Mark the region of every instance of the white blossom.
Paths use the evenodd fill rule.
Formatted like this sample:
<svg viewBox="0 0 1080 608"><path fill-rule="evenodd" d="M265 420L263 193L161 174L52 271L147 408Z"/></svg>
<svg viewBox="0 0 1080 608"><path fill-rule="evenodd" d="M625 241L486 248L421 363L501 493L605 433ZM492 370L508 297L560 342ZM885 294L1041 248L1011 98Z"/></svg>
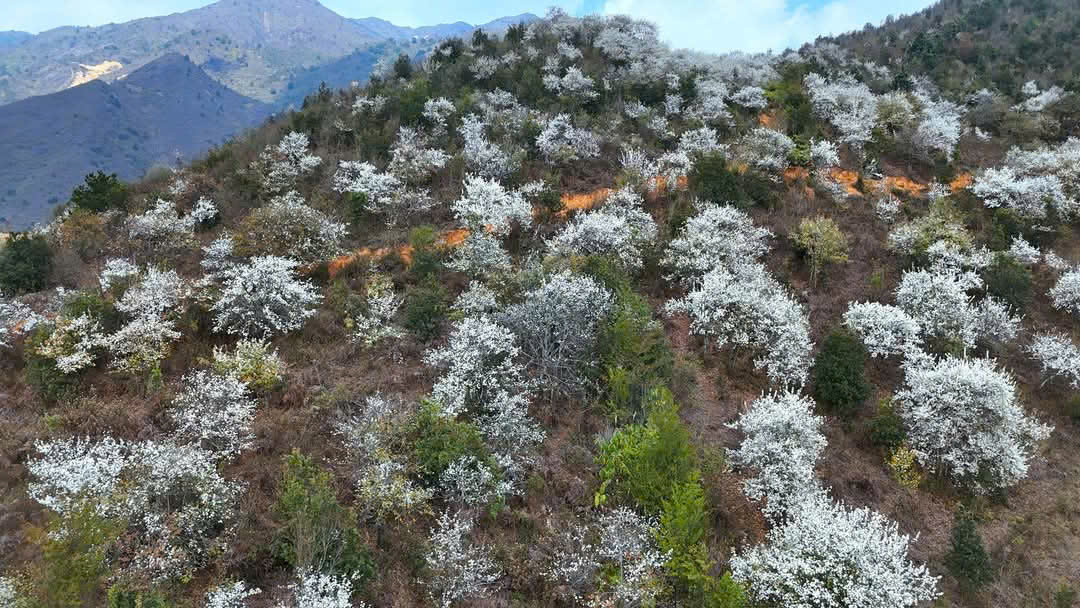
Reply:
<svg viewBox="0 0 1080 608"><path fill-rule="evenodd" d="M506 190L499 182L478 176L468 175L465 180L463 197L453 204L452 208L458 220L473 232L486 230L497 236L507 236L515 224L527 229L532 224L532 209L519 193Z"/></svg>
<svg viewBox="0 0 1080 608"><path fill-rule="evenodd" d="M1015 384L1010 376L998 369L991 359L964 359L947 357L936 362L928 362L924 365L908 365L905 369L905 386L895 397L908 432L908 441L919 463L928 470L945 472L959 483L967 484L979 491L1012 486L1026 477L1036 443L1048 437L1052 429L1027 416L1018 401Z"/></svg>
<svg viewBox="0 0 1080 608"><path fill-rule="evenodd" d="M190 214L184 217L180 217L173 203L159 198L153 208L140 215L131 216L127 222L129 238L140 240L148 244L153 249L159 251L165 251L182 248L190 245L194 242L194 232L195 218Z"/></svg>
<svg viewBox="0 0 1080 608"><path fill-rule="evenodd" d="M244 229L251 233L246 236L251 242L268 242L268 247L280 254L303 263L317 263L334 257L344 252L342 243L348 234L346 225L333 220L325 214L309 206L297 192L291 191L272 199L269 204L252 212L244 222Z"/></svg>
<svg viewBox="0 0 1080 608"><path fill-rule="evenodd" d="M585 385L584 368L594 365L594 350L601 323L612 307L612 294L591 278L575 276L565 271L548 279L543 285L524 294L521 302L508 306L501 316L502 322L516 334L525 361L542 385L549 389L572 393L580 391Z"/></svg>
<svg viewBox="0 0 1080 608"><path fill-rule="evenodd" d="M374 96L361 96L356 99L353 105L353 114L359 114L368 113L375 114L379 113L385 105L387 100L384 96L378 95Z"/></svg>
<svg viewBox="0 0 1080 608"><path fill-rule="evenodd" d="M441 404L443 412L449 416L455 416L471 408L483 410L500 392L514 394L526 388L525 371L520 362L521 350L513 333L507 328L487 316L465 318L456 324L445 347L428 352L425 358L426 364L445 370L432 388L432 395Z"/></svg>
<svg viewBox="0 0 1080 608"><path fill-rule="evenodd" d="M190 215L196 224L208 223L217 217L219 212L217 207L212 200L205 197L200 197L193 207Z"/></svg>
<svg viewBox="0 0 1080 608"><path fill-rule="evenodd" d="M295 279L294 272L297 262L285 258L267 256L252 258L249 263L232 267L222 272L223 287L219 297L211 309L215 316L214 331L247 337L266 337L290 332L302 327L307 318L315 314L314 307L323 299L311 284Z"/></svg>
<svg viewBox="0 0 1080 608"><path fill-rule="evenodd" d="M440 131L445 131L449 117L454 113L456 109L452 101L444 97L440 97L427 100L424 105L423 116Z"/></svg>
<svg viewBox="0 0 1080 608"><path fill-rule="evenodd" d="M978 176L971 188L972 192L984 200L984 204L990 208L1004 207L1011 209L1024 218L1036 220L1046 220L1048 209L1053 209L1057 215L1064 219L1069 219L1080 213L1080 202L1076 199L1080 193L1080 138L1070 138L1056 147L1044 146L1032 150L1010 149L1002 167L988 169Z"/></svg>
<svg viewBox="0 0 1080 608"><path fill-rule="evenodd" d="M256 161L252 164L252 169L262 174L262 188L269 193L281 192L293 187L298 179L311 173L322 163L322 159L307 152L310 145L309 137L305 133L290 132L275 146L267 146Z"/></svg>
<svg viewBox="0 0 1080 608"><path fill-rule="evenodd" d="M54 360L56 367L61 373L68 374L74 373L94 365L96 361L96 349L102 345L103 334L99 321L85 313L74 319L62 318L57 320L50 335L36 350L37 354Z"/></svg>
<svg viewBox="0 0 1080 608"><path fill-rule="evenodd" d="M757 168L769 171L781 171L788 166L788 157L795 147L794 142L781 132L762 127L757 127L745 135L739 142L737 146L739 159Z"/></svg>
<svg viewBox="0 0 1080 608"><path fill-rule="evenodd" d="M450 269L465 273L473 277L487 276L510 270L512 263L509 253L503 248L498 238L484 230L470 232L460 246L457 247L451 260L447 265Z"/></svg>
<svg viewBox="0 0 1080 608"><path fill-rule="evenodd" d="M115 284L122 282L131 277L139 274L139 270L137 266L126 259L118 258L110 258L106 262L99 276L99 281L102 291L107 291Z"/></svg>
<svg viewBox="0 0 1080 608"><path fill-rule="evenodd" d="M921 114L919 123L913 135L913 142L917 148L927 151L939 152L951 161L957 144L964 131L964 127L961 121L962 109L954 103L941 99L935 99L926 93L918 92L915 95L921 107Z"/></svg>
<svg viewBox="0 0 1080 608"><path fill-rule="evenodd" d="M764 604L796 608L908 608L936 598L941 594L936 590L937 577L931 576L924 565L915 565L907 556L910 537L901 533L896 523L867 508L852 509L819 496L794 510L791 519L770 530L765 544L750 548L734 556L730 562L734 579L748 585L750 598Z"/></svg>
<svg viewBox="0 0 1080 608"><path fill-rule="evenodd" d="M402 181L392 174L380 172L375 166L367 162L353 161L341 161L333 180L333 190L337 192L364 196L364 208L373 213L380 213L392 210L394 206L394 197L403 187Z"/></svg>
<svg viewBox="0 0 1080 608"><path fill-rule="evenodd" d="M830 122L838 130L840 142L849 144L858 149L871 139L871 132L877 120L877 102L873 94L867 86L846 75L832 81L827 80L819 74L811 73L805 77L804 82L809 93L815 113L820 117Z"/></svg>
<svg viewBox="0 0 1080 608"><path fill-rule="evenodd" d="M561 78L554 74L548 73L542 78L545 88L570 97L576 97L586 101L597 98L599 94L595 88L595 81L583 73L579 68L571 66L567 68L565 73Z"/></svg>
<svg viewBox="0 0 1080 608"><path fill-rule="evenodd" d="M1080 269L1072 269L1062 275L1056 284L1049 292L1053 306L1058 309L1067 311L1075 315L1080 315Z"/></svg>
<svg viewBox="0 0 1080 608"><path fill-rule="evenodd" d="M548 160L563 162L594 157L599 154L599 140L591 131L573 126L567 114L559 114L548 121L537 138L536 145L543 157Z"/></svg>
<svg viewBox="0 0 1080 608"><path fill-rule="evenodd" d="M755 226L748 214L734 207L722 204L706 204L698 214L687 220L679 236L670 243L663 260L664 265L671 268L675 277L693 280L702 276L714 268L724 265L735 267L757 260L769 250L766 240L773 235L769 230Z"/></svg>
<svg viewBox="0 0 1080 608"><path fill-rule="evenodd" d="M276 608L355 608L351 598L354 592L352 581L350 577L318 572L309 568L297 573L298 582L288 585L292 595L289 601L277 604ZM362 601L359 608L366 608Z"/></svg>
<svg viewBox="0 0 1080 608"><path fill-rule="evenodd" d="M751 346L758 354L754 362L756 368L765 370L771 381L780 386L801 387L809 375L812 345L809 335L809 321L803 309L763 267L752 264L733 272L720 265L707 273L684 298L668 302L665 308L668 314L684 312L690 316L690 334L704 336L707 346L711 343L719 347L729 346Z"/></svg>
<svg viewBox="0 0 1080 608"><path fill-rule="evenodd" d="M474 544L467 538L472 528L472 522L459 514L453 516L446 512L439 517L436 528L431 530L430 549L425 561L431 574L427 584L432 588L431 595L441 608L448 608L461 600L487 595L487 588L496 582L502 574L486 547Z"/></svg>
<svg viewBox="0 0 1080 608"><path fill-rule="evenodd" d="M388 166L389 172L403 181L412 183L422 181L435 172L443 168L449 160L449 154L439 149L426 147L426 142L420 132L410 127L400 127L398 134L398 138L391 147L391 160Z"/></svg>
<svg viewBox="0 0 1080 608"><path fill-rule="evenodd" d="M810 159L813 166L819 169L827 169L839 165L840 160L837 146L828 140L818 140L816 141L811 141L810 152Z"/></svg>
<svg viewBox="0 0 1080 608"><path fill-rule="evenodd" d="M755 86L745 86L738 90L729 97L730 101L737 104L750 109L759 110L767 107L768 101L765 96L765 92L762 88Z"/></svg>
<svg viewBox="0 0 1080 608"><path fill-rule="evenodd" d="M625 188L610 198L602 208L578 215L565 229L546 244L552 252L573 255L611 255L628 269L639 269L642 265L643 250L657 238L657 227L652 217L642 209L642 199L633 190Z"/></svg>
<svg viewBox="0 0 1080 608"><path fill-rule="evenodd" d="M353 339L367 347L372 347L385 339L396 339L404 336L404 331L393 323L394 318L403 301L402 297L396 295L393 288L393 283L389 276L379 273L372 273L369 277L365 287L366 295L366 312L358 314L354 320L355 326L353 333Z"/></svg>
<svg viewBox="0 0 1080 608"><path fill-rule="evenodd" d="M462 124L459 130L464 140L463 155L468 169L485 177L496 178L502 178L508 176L518 169L519 161L495 143L487 138L485 122L473 114L469 114L462 119Z"/></svg>
<svg viewBox="0 0 1080 608"><path fill-rule="evenodd" d="M484 283L473 280L469 284L468 288L456 298L453 308L467 316L477 316L491 313L498 309L495 292L488 287Z"/></svg>
<svg viewBox="0 0 1080 608"><path fill-rule="evenodd" d="M476 79L481 80L487 79L494 75L500 66L499 61L493 57L483 56L477 56L469 66L470 71Z"/></svg>
<svg viewBox="0 0 1080 608"><path fill-rule="evenodd" d="M182 391L175 397L170 413L176 424L175 436L179 441L201 445L222 458L229 458L251 447L254 437L252 433L256 404L249 394L246 384L233 375L225 376L201 370L184 376Z"/></svg>
<svg viewBox="0 0 1080 608"><path fill-rule="evenodd" d="M1021 236L1018 235L1013 237L1008 252L1009 255L1019 262L1025 265L1033 265L1038 263L1041 259L1042 255L1038 248L1030 243Z"/></svg>
<svg viewBox="0 0 1080 608"><path fill-rule="evenodd" d="M249 588L243 581L238 581L233 583L223 584L218 586L208 591L206 597L204 608L246 608L249 606L247 599L262 592L257 588Z"/></svg>
<svg viewBox="0 0 1080 608"><path fill-rule="evenodd" d="M859 337L872 357L885 357L907 353L911 348L918 348L921 344L920 338L921 328L917 321L899 307L873 302L855 302L850 304L844 315L844 323L853 333Z"/></svg>
<svg viewBox="0 0 1080 608"><path fill-rule="evenodd" d="M1080 348L1065 335L1057 332L1037 335L1033 340L1028 351L1040 362L1043 374L1047 381L1053 377L1060 376L1067 380L1073 389L1080 389Z"/></svg>
<svg viewBox="0 0 1080 608"><path fill-rule="evenodd" d="M801 505L809 494L821 492L813 470L827 443L821 432L822 418L813 414L814 403L808 398L793 392L764 395L753 402L733 426L747 435L738 449L728 453L732 463L741 468L756 470L756 474L745 481L743 485L745 494L752 499L765 501L764 513L771 517L782 516Z"/></svg>
<svg viewBox="0 0 1080 608"><path fill-rule="evenodd" d="M708 126L704 126L696 129L685 131L680 137L678 147L678 151L687 154L707 154L722 151L726 151L727 146L720 144L718 135L716 131Z"/></svg>
<svg viewBox="0 0 1080 608"><path fill-rule="evenodd" d="M1040 91L1037 82L1033 80L1025 83L1022 92L1028 99L1014 106L1012 109L1025 112L1041 112L1051 105L1061 100L1065 96L1065 92L1060 86L1054 86L1044 91Z"/></svg>
<svg viewBox="0 0 1080 608"><path fill-rule="evenodd" d="M10 347L7 341L14 337L22 335L31 331L45 319L36 313L25 304L16 300L7 300L0 294L0 347Z"/></svg>

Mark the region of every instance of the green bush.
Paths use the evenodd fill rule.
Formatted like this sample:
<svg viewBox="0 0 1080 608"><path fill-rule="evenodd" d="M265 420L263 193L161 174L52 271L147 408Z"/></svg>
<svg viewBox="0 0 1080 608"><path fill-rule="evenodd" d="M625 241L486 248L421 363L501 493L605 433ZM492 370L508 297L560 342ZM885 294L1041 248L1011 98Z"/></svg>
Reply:
<svg viewBox="0 0 1080 608"><path fill-rule="evenodd" d="M627 287L620 287L615 292L615 303L606 323L602 326L598 341L598 356L607 376L609 404L613 406L611 413L617 418L632 416L643 411L643 401L653 388L670 384L674 366L674 355L662 326L653 317L652 310L647 300Z"/></svg>
<svg viewBox="0 0 1080 608"><path fill-rule="evenodd" d="M107 600L107 608L168 608L169 604L163 595L157 592L151 592L131 590L122 585L116 584L109 588Z"/></svg>
<svg viewBox="0 0 1080 608"><path fill-rule="evenodd" d="M728 168L727 159L722 153L714 153L704 155L696 161L688 177L688 185L691 192L700 200L717 203L724 203L728 202L745 207L747 197L740 184L739 176Z"/></svg>
<svg viewBox="0 0 1080 608"><path fill-rule="evenodd" d="M890 399L884 399L880 405L876 416L870 420L869 429L870 442L875 446L890 452L903 444L906 438L906 432L904 426L903 419L895 412Z"/></svg>
<svg viewBox="0 0 1080 608"><path fill-rule="evenodd" d="M1024 265L1011 256L999 254L995 258L991 265L983 271L983 277L989 294L1001 300L1013 308L1018 313L1023 312L1031 301L1033 280L1031 271Z"/></svg>
<svg viewBox="0 0 1080 608"><path fill-rule="evenodd" d="M52 269L53 253L46 239L40 236L16 235L6 241L0 252L0 292L31 292L44 290L48 276Z"/></svg>
<svg viewBox="0 0 1080 608"><path fill-rule="evenodd" d="M463 457L472 457L481 462L489 462L491 457L479 429L472 423L455 420L442 415L437 404L426 402L412 424L413 446L413 459L424 481L430 485L436 484L450 464Z"/></svg>
<svg viewBox="0 0 1080 608"><path fill-rule="evenodd" d="M853 417L858 407L870 396L871 387L866 378L865 369L866 351L860 340L846 331L838 329L829 334L825 340L811 370L813 382L813 393L815 400L828 411L845 418Z"/></svg>
<svg viewBox="0 0 1080 608"><path fill-rule="evenodd" d="M110 546L117 540L120 528L114 523L98 516L92 508L86 507L62 517L51 520L46 529L41 532L39 542L42 554L41 565L30 572L30 583L35 601L30 605L42 608L74 608L98 604L94 601L108 575L107 553Z"/></svg>
<svg viewBox="0 0 1080 608"><path fill-rule="evenodd" d="M610 439L601 443L597 460L600 467L601 486L596 498L597 503L607 502L608 490L614 495L639 506L648 514L658 514L662 509L664 500L670 497L676 486L697 481L696 458L691 445L688 431L678 415L678 408L668 390L659 388L651 391L647 403L648 417L646 425L627 425L616 431Z"/></svg>
<svg viewBox="0 0 1080 608"><path fill-rule="evenodd" d="M424 225L415 228L410 232L409 243L412 250L411 256L412 260L409 269L409 273L413 279L418 282L428 280L437 275L443 268L442 253L438 246L438 233L434 226Z"/></svg>
<svg viewBox="0 0 1080 608"><path fill-rule="evenodd" d="M126 185L119 180L116 174L106 175L102 170L85 176L84 184L77 186L71 196L71 201L74 206L94 212L101 212L112 209L125 209L128 194Z"/></svg>
<svg viewBox="0 0 1080 608"><path fill-rule="evenodd" d="M989 557L984 547L973 518L964 510L960 510L956 514L951 535L951 550L946 556L946 565L965 591L975 591L993 580L993 572Z"/></svg>
<svg viewBox="0 0 1080 608"><path fill-rule="evenodd" d="M48 326L42 326L35 330L29 339L24 353L25 375L26 381L43 401L53 403L66 400L74 395L79 385L79 374L65 374L57 368L55 360L38 354L38 350L52 334L52 328Z"/></svg>
<svg viewBox="0 0 1080 608"><path fill-rule="evenodd" d="M405 327L419 338L425 341L433 339L439 335L442 323L448 314L447 294L446 289L440 284L430 280L426 285L411 287L406 294L404 306L406 314Z"/></svg>
<svg viewBox="0 0 1080 608"><path fill-rule="evenodd" d="M707 528L705 498L700 481L695 477L692 481L680 484L674 487L669 497L663 500L657 539L660 550L669 554L669 559L665 567L666 571L677 581L684 590L704 588L712 564L704 541Z"/></svg>
<svg viewBox="0 0 1080 608"><path fill-rule="evenodd" d="M308 457L295 450L284 458L282 480L274 510L279 526L272 543L272 549L276 557L296 569L312 568L321 572L336 572L343 575L354 575L359 582L364 582L374 574L373 562L361 545L354 512L340 504L332 486L330 473L320 468Z"/></svg>

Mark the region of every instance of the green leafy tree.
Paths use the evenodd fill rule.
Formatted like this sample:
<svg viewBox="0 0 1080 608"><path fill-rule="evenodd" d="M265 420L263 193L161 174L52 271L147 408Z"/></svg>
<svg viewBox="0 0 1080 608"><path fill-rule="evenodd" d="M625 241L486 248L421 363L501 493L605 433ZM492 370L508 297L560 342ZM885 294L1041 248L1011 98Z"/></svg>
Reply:
<svg viewBox="0 0 1080 608"><path fill-rule="evenodd" d="M30 576L33 593L33 606L43 608L72 608L95 605L109 572L106 558L109 547L117 540L120 528L115 523L100 517L92 507L87 507L53 520L36 536L42 552L41 564L30 572Z"/></svg>
<svg viewBox="0 0 1080 608"><path fill-rule="evenodd" d="M848 242L846 236L831 218L819 216L813 219L804 218L800 223L797 229L791 236L795 244L804 254L809 262L811 285L816 285L820 274L826 265L846 262L848 258Z"/></svg>
<svg viewBox="0 0 1080 608"><path fill-rule="evenodd" d="M89 174L85 178L84 183L76 187L71 196L71 201L74 206L94 212L101 212L113 209L121 209L125 207L128 194L127 187L115 174L106 174L101 171Z"/></svg>
<svg viewBox="0 0 1080 608"><path fill-rule="evenodd" d="M851 417L859 406L870 396L871 387L865 376L866 351L860 340L845 330L839 329L829 334L825 340L811 370L813 382L813 394L816 401L835 413L846 418Z"/></svg>
<svg viewBox="0 0 1080 608"><path fill-rule="evenodd" d="M336 572L340 574L354 576L361 581L372 576L373 564L361 545L356 525L356 516L354 512L340 504L332 485L330 473L320 468L308 457L294 449L284 460L281 486L274 512L280 524L272 545L274 553L278 558L299 570L311 568L320 572Z"/></svg>
<svg viewBox="0 0 1080 608"><path fill-rule="evenodd" d="M951 573L966 590L975 591L993 580L993 573L991 563L975 524L973 517L964 510L960 510L956 514L951 536L951 549L946 558L946 563Z"/></svg>
<svg viewBox="0 0 1080 608"><path fill-rule="evenodd" d="M17 235L7 240L0 252L0 292L32 292L44 289L53 264L53 253L47 240L41 236Z"/></svg>
<svg viewBox="0 0 1080 608"><path fill-rule="evenodd" d="M988 293L1002 300L1018 312L1022 312L1031 301L1032 287L1032 273L1028 268L1011 256L1005 255L997 255L991 265L984 270L983 275Z"/></svg>

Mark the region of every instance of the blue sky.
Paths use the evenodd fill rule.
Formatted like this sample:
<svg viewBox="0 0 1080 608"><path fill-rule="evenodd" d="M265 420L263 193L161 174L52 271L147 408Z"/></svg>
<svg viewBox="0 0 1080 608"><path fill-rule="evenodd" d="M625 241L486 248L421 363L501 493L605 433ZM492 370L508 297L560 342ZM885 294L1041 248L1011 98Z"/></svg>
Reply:
<svg viewBox="0 0 1080 608"><path fill-rule="evenodd" d="M761 51L771 49L779 51L789 46L796 47L819 36L860 28L867 22L877 24L888 15L908 14L929 6L933 0L505 0L497 2L474 0L463 1L413 0L322 0L324 5L347 17L380 17L401 25L415 26L455 21L481 23L498 17L526 12L543 14L548 6L556 4L573 14L596 13L625 13L648 19L657 23L665 40L674 46L716 52L732 50ZM0 30L15 29L36 32L63 25L96 25L182 11L208 4L206 0L7 0L0 18Z"/></svg>

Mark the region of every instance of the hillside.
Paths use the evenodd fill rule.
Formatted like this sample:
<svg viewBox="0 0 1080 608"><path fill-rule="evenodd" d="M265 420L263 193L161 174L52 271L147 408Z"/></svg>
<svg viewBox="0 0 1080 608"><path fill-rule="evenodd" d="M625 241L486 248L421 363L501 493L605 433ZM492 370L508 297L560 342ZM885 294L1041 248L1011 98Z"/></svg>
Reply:
<svg viewBox="0 0 1080 608"><path fill-rule="evenodd" d="M0 49L17 46L18 45L33 37L32 35L26 32L14 31L4 31L0 33Z"/></svg>
<svg viewBox="0 0 1080 608"><path fill-rule="evenodd" d="M995 88L1008 95L1019 96L1025 82L1036 80L1045 88L1056 85L1075 92L1080 89L1080 7L1070 0L1035 0L1016 2L1005 0L951 0L938 3L916 14L888 20L883 26L838 37L835 42L867 59L909 74L927 74L948 91L956 94L971 93L985 87Z"/></svg>
<svg viewBox="0 0 1080 608"><path fill-rule="evenodd" d="M88 67L117 63L119 67L102 75L108 81L116 80L169 52L188 56L219 82L245 96L283 107L279 100L288 94L293 75L340 59L393 37L402 39L392 50L391 58L401 51L413 54L425 47L413 47L412 35L440 37L470 33L474 27L463 24L413 29L344 18L313 0L221 0L202 8L176 14L96 27L62 27L44 32L8 49L0 42L0 105L31 96L53 93L72 85ZM495 21L493 28L506 27Z"/></svg>
<svg viewBox="0 0 1080 608"><path fill-rule="evenodd" d="M361 86L313 91L301 104L175 171L128 184L93 177L47 227L6 239L0 253L0 600L18 608L118 607L345 608L465 607L956 608L1075 606L1080 588L1080 190L1080 139L1070 137L1075 94L1042 80L1011 89L958 90L938 73L923 74L842 36L779 55L672 51L652 24L621 16L570 17L555 10L527 25L443 41L415 62L405 56ZM115 85L93 82L64 93L97 96L136 77ZM1069 8L1048 3L1047 21L1066 19ZM1000 65L1024 74L1019 57L1000 56Z"/></svg>
<svg viewBox="0 0 1080 608"><path fill-rule="evenodd" d="M12 228L23 229L50 216L51 209L65 200L88 173L104 169L128 181L142 178L153 165L171 167L179 159L194 159L243 129L254 126L271 114L268 107L219 85L184 56L170 54L146 65L111 85L97 80L61 92L0 106L0 154L7 160L0 168L0 179L5 185L0 195L0 218Z"/></svg>

